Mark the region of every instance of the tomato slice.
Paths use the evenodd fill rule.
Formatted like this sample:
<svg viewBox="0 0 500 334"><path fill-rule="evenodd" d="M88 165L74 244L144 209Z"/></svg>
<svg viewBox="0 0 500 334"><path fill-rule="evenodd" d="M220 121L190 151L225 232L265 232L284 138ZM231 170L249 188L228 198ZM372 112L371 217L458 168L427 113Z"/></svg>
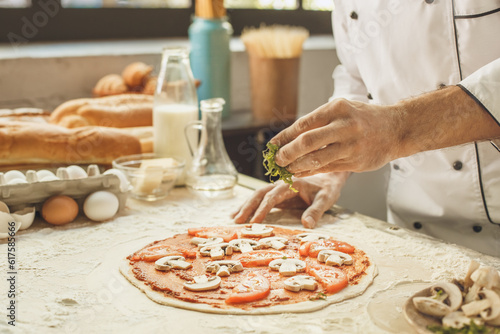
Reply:
<svg viewBox="0 0 500 334"><path fill-rule="evenodd" d="M340 269L335 267L325 267L307 266L306 270L308 274L315 277L318 281L325 289L329 293L336 293L348 286L348 278L346 274Z"/></svg>
<svg viewBox="0 0 500 334"><path fill-rule="evenodd" d="M299 254L304 257L307 257L309 254L310 248L312 244L312 241L308 241L300 245L299 250Z"/></svg>
<svg viewBox="0 0 500 334"><path fill-rule="evenodd" d="M317 257L318 253L322 250L326 249L340 251L340 252L352 254L354 252L355 248L349 244L341 241L330 239L325 240L315 241L310 245L308 255L311 257Z"/></svg>
<svg viewBox="0 0 500 334"><path fill-rule="evenodd" d="M233 288L232 292L225 301L228 304L246 303L251 302L262 299L268 296L270 292L271 288L269 280L263 276L256 273L250 272L243 281Z"/></svg>
<svg viewBox="0 0 500 334"><path fill-rule="evenodd" d="M188 234L194 236L204 238L220 237L223 238L224 242L228 242L231 240L239 238L237 232L234 228L214 227L203 227L199 228L188 228Z"/></svg>
<svg viewBox="0 0 500 334"><path fill-rule="evenodd" d="M244 267L249 267L268 266L271 261L275 259L279 259L284 257L287 255L279 251L273 250L259 250L255 251L252 251L244 253L234 258L241 262Z"/></svg>
<svg viewBox="0 0 500 334"><path fill-rule="evenodd" d="M133 261L141 261L152 262L166 256L183 256L187 258L196 258L196 249L188 249L174 246L170 245L155 245L139 251L130 258Z"/></svg>

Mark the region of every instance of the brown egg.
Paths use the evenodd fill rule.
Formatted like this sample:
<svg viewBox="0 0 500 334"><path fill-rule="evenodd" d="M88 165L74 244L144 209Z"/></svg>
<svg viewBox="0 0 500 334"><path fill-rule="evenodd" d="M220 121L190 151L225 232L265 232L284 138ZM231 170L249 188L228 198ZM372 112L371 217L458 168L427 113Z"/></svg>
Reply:
<svg viewBox="0 0 500 334"><path fill-rule="evenodd" d="M71 222L75 219L78 214L79 209L77 204L75 200L67 196L58 195L60 196L54 196L46 200L42 208L42 215L45 220L49 223L56 225L61 225L66 224Z"/></svg>

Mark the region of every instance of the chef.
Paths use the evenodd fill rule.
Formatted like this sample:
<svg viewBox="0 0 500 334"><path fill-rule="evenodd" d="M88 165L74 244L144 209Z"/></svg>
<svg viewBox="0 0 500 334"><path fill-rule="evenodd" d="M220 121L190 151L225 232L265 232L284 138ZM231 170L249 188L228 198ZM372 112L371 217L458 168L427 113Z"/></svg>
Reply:
<svg viewBox="0 0 500 334"><path fill-rule="evenodd" d="M236 223L261 222L272 207L296 207L300 202L307 207L302 216L302 224L312 229L323 213L335 203L350 172L359 172L377 169L390 162L391 170L387 196L389 222L495 256L500 256L500 143L500 57L500 2L496 0L337 0L332 18L337 51L341 64L333 72L335 88L330 102L301 118L270 141L281 147L275 161L295 174L294 187L300 191L296 194L280 181L257 191L233 216Z"/></svg>

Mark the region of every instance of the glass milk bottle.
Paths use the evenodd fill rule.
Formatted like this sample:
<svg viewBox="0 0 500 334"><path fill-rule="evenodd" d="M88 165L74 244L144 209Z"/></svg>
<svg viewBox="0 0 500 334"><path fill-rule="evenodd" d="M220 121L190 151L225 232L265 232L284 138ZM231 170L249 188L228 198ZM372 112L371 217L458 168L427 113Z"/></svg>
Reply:
<svg viewBox="0 0 500 334"><path fill-rule="evenodd" d="M202 120L193 122L186 128L186 134L190 144L193 143L190 137L193 132L196 133L193 129L201 130L201 135L197 147L192 149L194 156L186 177L186 184L191 190L208 198L227 198L233 196L233 189L237 181L237 171L229 157L225 148L222 136L221 116L225 99L219 98L202 100L200 105Z"/></svg>
<svg viewBox="0 0 500 334"><path fill-rule="evenodd" d="M178 157L186 160L186 166L189 166L192 158L184 132L186 125L198 119L198 104L195 85L189 62L189 53L187 48L177 47L179 48L165 48L163 51L161 66L154 98L153 117L154 145L154 152L160 157ZM178 182L178 184L184 184L184 175ZM190 139L194 141L197 138L194 132Z"/></svg>

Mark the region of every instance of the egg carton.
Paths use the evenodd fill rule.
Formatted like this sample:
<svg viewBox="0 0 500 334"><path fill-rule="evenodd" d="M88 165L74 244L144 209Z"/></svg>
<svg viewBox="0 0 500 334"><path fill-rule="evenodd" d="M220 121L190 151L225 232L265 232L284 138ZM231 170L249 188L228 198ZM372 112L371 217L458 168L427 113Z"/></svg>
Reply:
<svg viewBox="0 0 500 334"><path fill-rule="evenodd" d="M4 173L0 173L0 201L4 202L12 211L21 210L27 207L35 207L37 211L41 211L44 202L49 198L56 195L64 195L72 198L78 203L80 207L87 196L97 191L102 190L108 191L116 195L119 201L119 211L124 208L129 193L130 187L124 176L122 178L116 174L111 170L101 174L98 165L89 165L85 176L80 178L71 178L68 169L74 166L58 168L54 176L40 178L36 171L32 170L28 170L25 174L19 171L11 171ZM5 177L15 175L9 179Z"/></svg>

